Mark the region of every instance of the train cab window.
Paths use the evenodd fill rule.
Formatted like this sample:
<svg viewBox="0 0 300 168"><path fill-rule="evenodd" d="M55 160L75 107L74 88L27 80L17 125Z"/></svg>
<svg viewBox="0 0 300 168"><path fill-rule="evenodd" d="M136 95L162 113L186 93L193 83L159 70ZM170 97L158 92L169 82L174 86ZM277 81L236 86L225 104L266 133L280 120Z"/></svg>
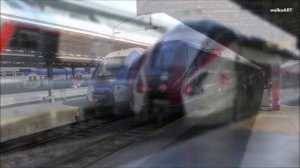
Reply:
<svg viewBox="0 0 300 168"><path fill-rule="evenodd" d="M9 77L14 76L14 73L11 71L6 71L5 73L6 77Z"/></svg>
<svg viewBox="0 0 300 168"><path fill-rule="evenodd" d="M100 69L100 70L97 76L101 78L110 76L111 77L117 77L117 75L118 75L122 65L125 58L126 57L117 57L115 58L111 58L106 60Z"/></svg>
<svg viewBox="0 0 300 168"><path fill-rule="evenodd" d="M166 42L160 43L154 48L153 52L155 56L154 58L153 56L151 61L150 59L150 68L153 69L169 69L174 58L178 54L179 50L179 49L183 43L179 41L170 41Z"/></svg>

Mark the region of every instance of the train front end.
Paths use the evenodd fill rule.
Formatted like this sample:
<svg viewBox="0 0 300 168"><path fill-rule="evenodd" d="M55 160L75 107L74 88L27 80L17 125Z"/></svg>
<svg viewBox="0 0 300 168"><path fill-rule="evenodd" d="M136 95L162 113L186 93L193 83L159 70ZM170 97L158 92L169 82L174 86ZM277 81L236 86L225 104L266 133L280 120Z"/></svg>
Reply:
<svg viewBox="0 0 300 168"><path fill-rule="evenodd" d="M236 98L237 65L244 67L249 66L242 62L243 58L236 53L237 49L236 42L238 37L231 31L213 22L205 21L200 22L193 22L179 25L168 33L147 53L147 57L140 69L135 81L135 89L133 89L133 109L136 115L139 120L147 120L153 116L160 119L164 117L176 117L186 113L194 113L198 116L210 115L219 111L227 117L231 118L232 114L226 114L222 111L231 111L235 104ZM217 106L211 106L211 102Z"/></svg>
<svg viewBox="0 0 300 168"><path fill-rule="evenodd" d="M126 51L122 51L121 56L117 54L117 56L109 56L103 59L103 62L97 67L96 72L93 77L92 83L89 87L88 92L88 101L93 102L96 106L107 107L111 107L114 115L119 116L130 114L130 105L129 101L130 93L129 87L131 74L137 61L140 57L143 49L136 48L134 49L127 49ZM110 54L114 55L115 53Z"/></svg>
<svg viewBox="0 0 300 168"><path fill-rule="evenodd" d="M121 97L116 97L115 92L119 96L118 92L119 93L127 89L122 86L118 85L117 84L117 79L123 62L125 58L126 57L115 57L111 58L108 58L104 59L102 64L98 65L96 74L95 74L92 85L89 86L88 95L88 97L89 101L94 103L95 105L105 107L113 107L115 103L115 97L119 99L126 97L126 95L120 95Z"/></svg>

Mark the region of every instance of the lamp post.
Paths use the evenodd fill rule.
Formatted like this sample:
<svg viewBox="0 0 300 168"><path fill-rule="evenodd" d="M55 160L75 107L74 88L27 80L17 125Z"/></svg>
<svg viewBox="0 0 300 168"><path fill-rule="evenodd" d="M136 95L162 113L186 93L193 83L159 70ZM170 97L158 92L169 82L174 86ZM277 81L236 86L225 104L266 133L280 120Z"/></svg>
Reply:
<svg viewBox="0 0 300 168"><path fill-rule="evenodd" d="M121 22L120 23L113 27L113 37L115 40L115 34L118 33L120 32L115 32L115 29L122 24L130 20L134 19L139 16L143 16L141 15L136 15L138 16L131 17ZM154 28L152 26L152 17L151 13L149 14L143 14L145 15L149 15L149 25L150 25L148 29Z"/></svg>

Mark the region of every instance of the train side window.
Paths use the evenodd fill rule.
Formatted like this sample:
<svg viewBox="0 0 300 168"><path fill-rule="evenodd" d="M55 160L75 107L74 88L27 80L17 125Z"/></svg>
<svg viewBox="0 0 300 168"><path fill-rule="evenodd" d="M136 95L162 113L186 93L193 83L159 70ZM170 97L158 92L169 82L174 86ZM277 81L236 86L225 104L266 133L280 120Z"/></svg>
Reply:
<svg viewBox="0 0 300 168"><path fill-rule="evenodd" d="M17 71L16 72L16 76L23 76L23 72Z"/></svg>
<svg viewBox="0 0 300 168"><path fill-rule="evenodd" d="M4 73L0 72L0 77L4 76L3 75L3 74Z"/></svg>
<svg viewBox="0 0 300 168"><path fill-rule="evenodd" d="M6 71L5 73L6 77L9 77L14 76L14 73L11 71Z"/></svg>

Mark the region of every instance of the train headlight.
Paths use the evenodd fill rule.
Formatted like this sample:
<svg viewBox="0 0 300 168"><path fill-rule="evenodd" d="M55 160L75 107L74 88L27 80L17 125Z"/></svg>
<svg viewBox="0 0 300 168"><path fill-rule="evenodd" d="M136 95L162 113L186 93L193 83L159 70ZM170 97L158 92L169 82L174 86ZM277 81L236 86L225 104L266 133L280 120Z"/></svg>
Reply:
<svg viewBox="0 0 300 168"><path fill-rule="evenodd" d="M184 86L183 92L187 95L192 95L194 92L193 88L190 86L186 86L185 88Z"/></svg>
<svg viewBox="0 0 300 168"><path fill-rule="evenodd" d="M140 83L137 87L137 91L140 93L145 93L146 91L147 90L145 85L141 83L141 85Z"/></svg>

